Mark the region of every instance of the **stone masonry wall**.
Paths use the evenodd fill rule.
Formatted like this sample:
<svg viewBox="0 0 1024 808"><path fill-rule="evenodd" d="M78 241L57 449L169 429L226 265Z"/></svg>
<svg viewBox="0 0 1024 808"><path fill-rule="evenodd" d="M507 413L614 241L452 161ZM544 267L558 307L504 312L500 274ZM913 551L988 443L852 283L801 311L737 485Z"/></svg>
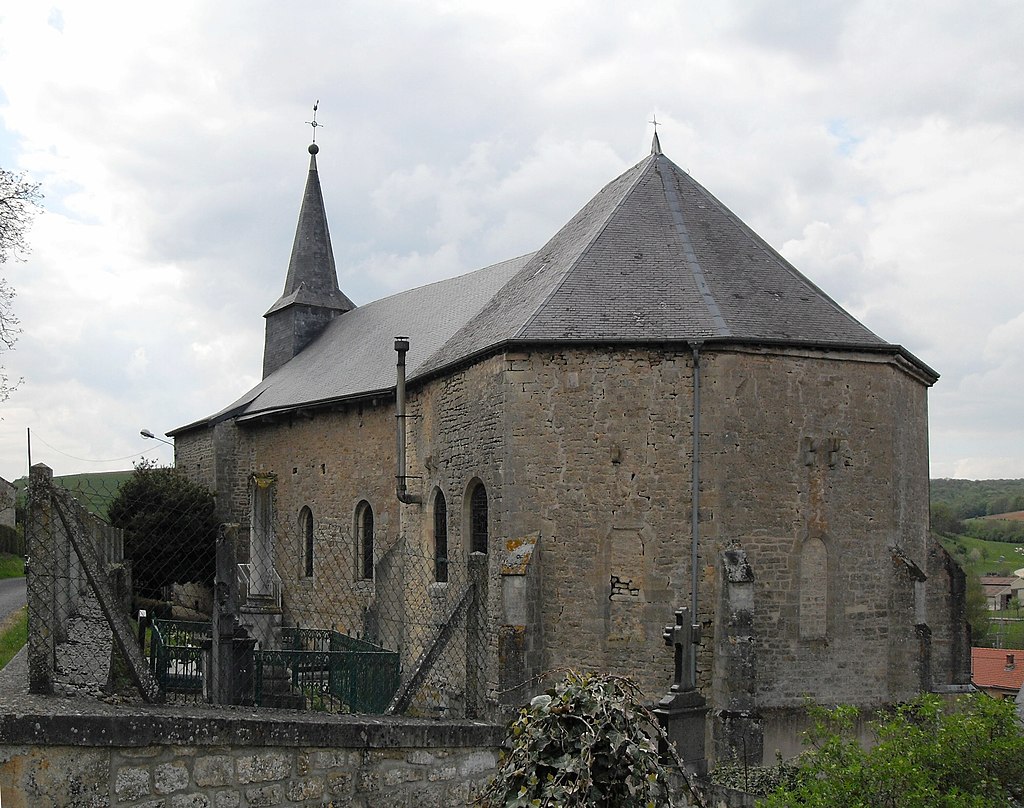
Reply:
<svg viewBox="0 0 1024 808"><path fill-rule="evenodd" d="M708 690L713 633L719 553L737 538L755 573L754 607L758 665L757 699L765 707L800 706L806 693L827 700L874 705L911 695L919 645L902 640L913 634L913 607L890 613L895 588L906 585L894 575L890 546L900 546L924 568L927 492L925 386L886 356L800 352L714 351L702 353L702 395L699 605L705 636L698 665L703 689ZM506 522L516 534L539 533L544 547L544 628L547 666L580 665L636 676L652 699L671 681L672 661L660 638L674 608L689 602L692 364L689 352L614 349L506 354L506 441L503 501ZM813 538L812 557L827 562L804 608L825 608L824 616L805 616L814 636L800 636L800 561L804 545ZM895 628L900 641L890 649Z"/></svg>
<svg viewBox="0 0 1024 808"><path fill-rule="evenodd" d="M488 725L427 724L398 720L372 723L338 719L328 722L282 722L274 718L259 729L254 719L215 718L203 726L204 719L142 716L100 717L77 714L69 716L4 716L0 756L0 797L8 808L47 806L66 808L254 808L265 806L348 806L355 808L446 808L467 803L494 772L502 729Z"/></svg>

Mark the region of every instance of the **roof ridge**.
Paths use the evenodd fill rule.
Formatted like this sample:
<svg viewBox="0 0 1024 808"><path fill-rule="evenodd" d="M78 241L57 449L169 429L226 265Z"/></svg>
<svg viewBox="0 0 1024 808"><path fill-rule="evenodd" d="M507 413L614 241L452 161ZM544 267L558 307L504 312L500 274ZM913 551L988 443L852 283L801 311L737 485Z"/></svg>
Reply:
<svg viewBox="0 0 1024 808"><path fill-rule="evenodd" d="M666 175L674 172L662 172L656 162L655 170L659 177L669 208L676 234L679 238L683 261L689 268L695 284L707 309L712 322L720 332L717 336L727 337L732 336L732 331L720 309L706 278L704 271L694 249L691 236L682 211L682 205L677 188L673 184L673 178ZM681 170L668 158L664 157L670 169L674 168L677 176Z"/></svg>
<svg viewBox="0 0 1024 808"><path fill-rule="evenodd" d="M513 340L522 336L534 322L541 312L567 282L573 271L590 252L613 220L616 214L650 169L656 162L659 154L652 153L626 171L639 169L634 179L622 193L619 199L606 216L603 223L590 240L585 249L581 250L572 263L565 271L561 279L538 304L533 312L524 322L517 331L509 337ZM640 168L646 161L649 165L641 169Z"/></svg>
<svg viewBox="0 0 1024 808"><path fill-rule="evenodd" d="M687 172L685 172L695 189L711 202L720 208L727 218L753 239L756 246L770 257L778 260L781 264L783 269L798 280L806 284L835 310L876 338L883 342L874 332L852 315L812 280L801 272L796 267L725 204ZM669 158L664 157L669 163L678 168Z"/></svg>

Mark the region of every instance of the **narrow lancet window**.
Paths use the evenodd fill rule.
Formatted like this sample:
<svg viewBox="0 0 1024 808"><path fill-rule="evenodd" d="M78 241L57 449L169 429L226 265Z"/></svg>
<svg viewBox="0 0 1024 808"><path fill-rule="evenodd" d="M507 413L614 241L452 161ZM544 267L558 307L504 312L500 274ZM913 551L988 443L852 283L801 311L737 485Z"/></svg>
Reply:
<svg viewBox="0 0 1024 808"><path fill-rule="evenodd" d="M470 500L470 517L471 551L488 553L488 503L486 489L482 483L478 483L472 490Z"/></svg>
<svg viewBox="0 0 1024 808"><path fill-rule="evenodd" d="M446 500L442 492L438 490L434 503L433 513L435 576L435 581L443 583L448 581L448 532Z"/></svg>

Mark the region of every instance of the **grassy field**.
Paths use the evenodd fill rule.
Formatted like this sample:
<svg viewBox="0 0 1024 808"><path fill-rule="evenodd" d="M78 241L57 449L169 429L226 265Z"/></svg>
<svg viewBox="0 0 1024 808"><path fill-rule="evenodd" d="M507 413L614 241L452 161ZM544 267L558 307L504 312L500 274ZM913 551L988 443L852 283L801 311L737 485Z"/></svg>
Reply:
<svg viewBox="0 0 1024 808"><path fill-rule="evenodd" d="M67 475L54 478L54 483L73 492L75 496L88 510L104 519L107 517L107 510L124 481L131 477L134 471L123 471ZM21 478L14 483L18 490L20 497L27 483L26 478Z"/></svg>
<svg viewBox="0 0 1024 808"><path fill-rule="evenodd" d="M18 652L27 642L28 627L27 606L13 613L0 626L0 668L4 667Z"/></svg>
<svg viewBox="0 0 1024 808"><path fill-rule="evenodd" d="M1024 568L1024 553L1016 552L1019 545L1003 542L987 541L961 535L939 535L940 541L964 570L966 574L980 577L988 573L1003 575L1012 575L1015 570Z"/></svg>
<svg viewBox="0 0 1024 808"><path fill-rule="evenodd" d="M20 577L25 576L24 563L24 559L20 556L0 553L0 579Z"/></svg>

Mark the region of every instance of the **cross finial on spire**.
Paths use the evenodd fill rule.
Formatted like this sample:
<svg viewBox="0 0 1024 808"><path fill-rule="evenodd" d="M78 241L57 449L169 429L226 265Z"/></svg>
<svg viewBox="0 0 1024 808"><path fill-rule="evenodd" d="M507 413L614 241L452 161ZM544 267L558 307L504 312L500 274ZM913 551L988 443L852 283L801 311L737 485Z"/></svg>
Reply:
<svg viewBox="0 0 1024 808"><path fill-rule="evenodd" d="M319 100L317 99L313 106L313 112L312 121L306 123L312 127L313 133L312 137L312 141L315 145L316 129L318 126L322 126L322 124L318 123L316 119L316 116L318 108Z"/></svg>
<svg viewBox="0 0 1024 808"><path fill-rule="evenodd" d="M659 123L656 118L656 115L652 115L652 120L648 121L654 125L654 133L652 143L651 154L660 154L662 153L658 136L657 129Z"/></svg>

